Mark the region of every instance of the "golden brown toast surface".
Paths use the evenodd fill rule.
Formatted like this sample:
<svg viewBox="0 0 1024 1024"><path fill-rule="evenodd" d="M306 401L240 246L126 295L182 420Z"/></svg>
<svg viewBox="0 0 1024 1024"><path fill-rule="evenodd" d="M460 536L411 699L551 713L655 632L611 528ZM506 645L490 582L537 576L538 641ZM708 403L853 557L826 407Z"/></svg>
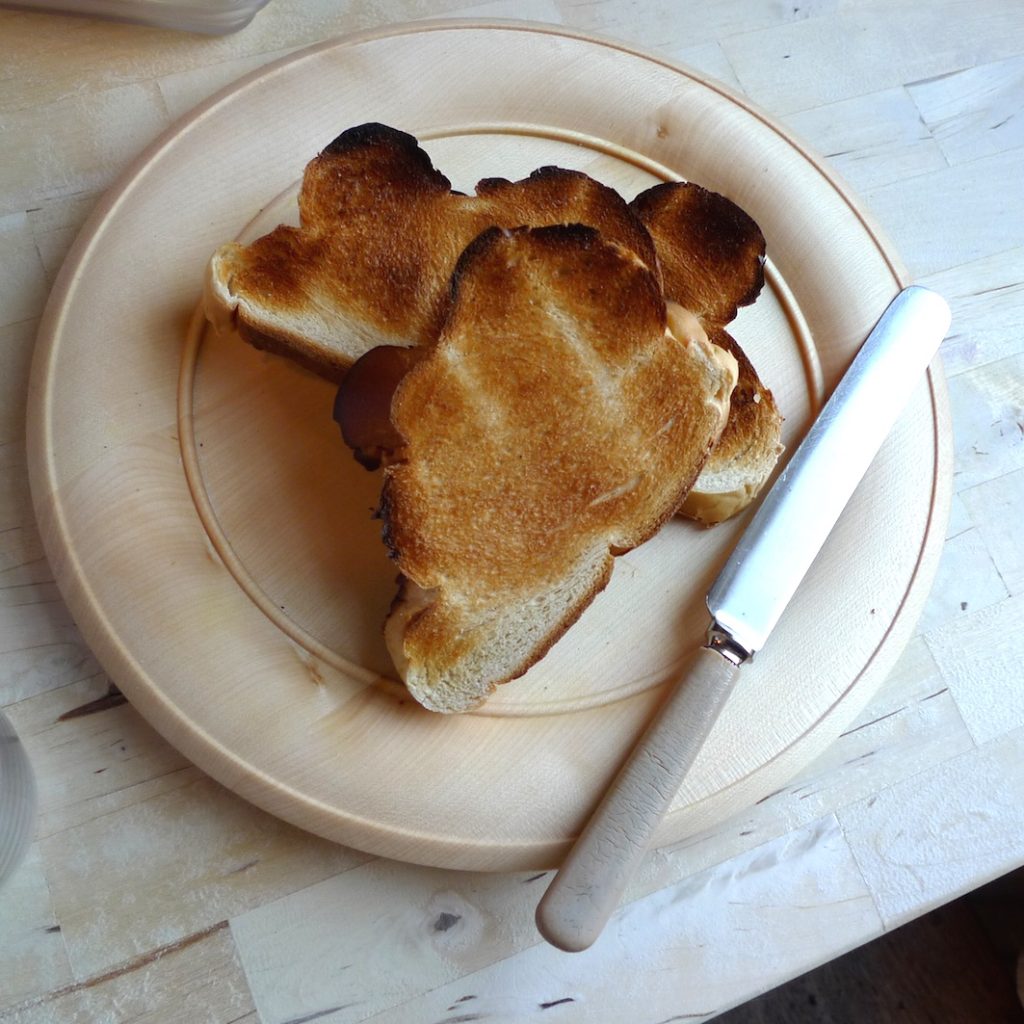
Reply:
<svg viewBox="0 0 1024 1024"><path fill-rule="evenodd" d="M299 198L301 228L282 226L248 246L228 244L215 254L208 271L206 305L211 320L231 323L251 343L284 355L332 381L341 381L355 360L374 347L430 345L436 338L449 298L450 273L465 245L486 227L582 223L598 228L607 238L635 251L657 274L664 273L665 297L695 311L707 331L714 332L735 317L737 307L754 300L763 282L764 240L755 222L727 199L690 183L667 183L650 188L627 206L615 192L579 172L544 167L519 182L493 177L479 182L476 196L457 195L412 136L380 124L365 124L344 132L307 165ZM742 509L755 495L773 466L782 421L773 399L748 360L742 358L739 395L756 395L760 407L732 417L724 438L682 511L705 522L716 522ZM759 457L743 464L752 451Z"/></svg>
<svg viewBox="0 0 1024 1024"><path fill-rule="evenodd" d="M486 228L584 223L600 229L607 239L633 250L654 270L657 265L653 244L635 214L616 192L580 172L547 167L516 183L495 177L481 181L473 197L456 193L412 136L383 125L367 124L345 131L306 166L299 197L300 227L281 226L249 245L227 244L214 256L208 278L207 309L212 319L230 319L248 341L290 355L328 378L339 379L350 364L373 344L423 344L435 341L448 300L449 280L461 252Z"/></svg>
<svg viewBox="0 0 1024 1024"><path fill-rule="evenodd" d="M426 607L406 623L398 662L407 665L404 679L418 700L438 710L462 710L481 701L495 684L521 674L562 634L609 579L613 556L644 542L676 510L724 425L735 376L735 362L707 343L679 341L666 330L666 307L655 274L629 250L606 242L595 230L576 226L486 231L463 253L453 278L453 301L437 342L401 380L391 404L391 421L404 442L387 459L381 509L387 541L403 575L427 598Z"/></svg>

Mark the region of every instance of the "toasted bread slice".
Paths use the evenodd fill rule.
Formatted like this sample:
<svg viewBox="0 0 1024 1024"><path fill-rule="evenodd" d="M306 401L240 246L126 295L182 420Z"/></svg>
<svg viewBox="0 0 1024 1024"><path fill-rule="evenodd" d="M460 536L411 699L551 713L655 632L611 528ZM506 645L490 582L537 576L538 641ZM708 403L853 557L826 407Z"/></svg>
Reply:
<svg viewBox="0 0 1024 1024"><path fill-rule="evenodd" d="M709 339L714 345L731 353L738 364L738 380L731 396L728 422L695 484L679 509L679 513L708 525L717 524L739 513L754 500L773 472L783 449L780 439L782 419L769 390L762 385L753 367L741 348L723 328L710 331Z"/></svg>
<svg viewBox="0 0 1024 1024"><path fill-rule="evenodd" d="M413 346L434 342L447 303L450 272L466 243L487 227L581 222L599 228L609 239L632 249L656 273L664 267L666 297L694 311L711 335L734 318L737 307L754 300L763 282L764 239L754 222L725 198L688 183L661 184L641 194L628 207L614 191L579 172L544 167L518 183L496 178L480 181L475 197L456 194L412 136L376 123L346 130L306 167L299 198L300 228L282 226L248 246L231 243L218 249L208 266L204 309L214 323L233 326L253 345L280 353L336 383L365 351L379 345ZM683 513L711 524L742 509L756 495L775 462L767 457L744 463L745 453L767 453L778 441L781 419L770 391L763 386L748 359L741 358L738 398L748 395L755 409L731 420L725 436L683 508ZM740 348L729 338L730 351Z"/></svg>
<svg viewBox="0 0 1024 1024"><path fill-rule="evenodd" d="M755 300L763 285L764 239L755 223L726 198L687 182L655 186L632 203L651 230L660 259L672 330L680 338L705 337L735 355L740 375L732 396L728 424L679 512L709 525L731 517L751 504L779 460L782 418L773 397L734 338L721 326L735 318L738 308ZM412 359L409 350L383 346L356 363L355 377L347 380L337 406L344 437L363 464L373 469L380 463L380 435L390 431L388 413L391 394Z"/></svg>
<svg viewBox="0 0 1024 1024"><path fill-rule="evenodd" d="M714 343L729 350L736 358L740 369L727 426L680 512L707 524L717 523L743 510L756 496L771 474L782 450L781 437L782 418L772 394L738 344L723 328L735 318L738 308L754 301L764 285L765 239L755 222L727 198L696 185L684 182L659 184L637 196L631 204L653 239L660 260L665 298L692 312Z"/></svg>
<svg viewBox="0 0 1024 1024"><path fill-rule="evenodd" d="M737 371L734 358L702 339L678 340L667 328L666 309L657 277L631 250L608 242L593 228L575 226L486 231L465 250L453 275L452 301L438 339L403 376L390 402L394 449L385 447L381 509L386 541L404 579L388 620L386 636L393 659L414 698L431 710L463 712L481 703L496 685L521 675L549 649L609 581L614 557L650 538L680 504L724 427Z"/></svg>
<svg viewBox="0 0 1024 1024"><path fill-rule="evenodd" d="M447 306L450 275L466 245L487 228L583 223L597 228L610 240L631 249L656 273L657 262L652 241L627 203L613 190L576 171L545 166L519 182L494 177L480 182L473 197L456 192L412 136L380 124L367 124L345 131L306 166L299 196L300 227L281 226L247 246L231 242L217 250L207 267L205 313L216 324L234 326L249 343L281 353L336 382L367 349L384 344L409 346L434 342Z"/></svg>

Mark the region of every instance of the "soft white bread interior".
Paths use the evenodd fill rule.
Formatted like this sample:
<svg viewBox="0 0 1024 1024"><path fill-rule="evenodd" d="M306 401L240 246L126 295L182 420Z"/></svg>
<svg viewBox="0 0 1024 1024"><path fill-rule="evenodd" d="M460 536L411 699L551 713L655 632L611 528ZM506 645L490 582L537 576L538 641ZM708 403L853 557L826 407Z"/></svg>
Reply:
<svg viewBox="0 0 1024 1024"><path fill-rule="evenodd" d="M710 342L735 356L738 368L738 380L731 396L729 420L695 484L680 507L680 513L708 525L722 522L738 514L751 504L771 477L783 448L781 440L782 417L769 390L763 385L743 351L726 330L720 328L711 330Z"/></svg>

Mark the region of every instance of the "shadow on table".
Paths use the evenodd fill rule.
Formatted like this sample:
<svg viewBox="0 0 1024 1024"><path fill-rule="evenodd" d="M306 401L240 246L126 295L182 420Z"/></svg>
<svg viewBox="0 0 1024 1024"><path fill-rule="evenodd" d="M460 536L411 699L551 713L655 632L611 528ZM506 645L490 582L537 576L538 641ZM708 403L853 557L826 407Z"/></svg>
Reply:
<svg viewBox="0 0 1024 1024"><path fill-rule="evenodd" d="M962 898L716 1018L722 1024L933 1024L937 1022L976 1024L1024 1024L1024 980L1024 869L1020 869Z"/></svg>

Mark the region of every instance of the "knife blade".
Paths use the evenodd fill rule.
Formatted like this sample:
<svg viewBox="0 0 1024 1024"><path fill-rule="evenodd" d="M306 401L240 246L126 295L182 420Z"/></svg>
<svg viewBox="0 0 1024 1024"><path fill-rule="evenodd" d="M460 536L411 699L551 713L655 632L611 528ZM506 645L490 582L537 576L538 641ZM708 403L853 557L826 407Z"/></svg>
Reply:
<svg viewBox="0 0 1024 1024"><path fill-rule="evenodd" d="M708 637L638 743L565 860L537 908L536 925L548 942L567 951L580 951L592 945L616 907L655 830L719 716L742 667L763 646L938 349L951 321L949 307L938 294L919 286L909 286L896 296L867 338L826 405L764 499L708 593Z"/></svg>

